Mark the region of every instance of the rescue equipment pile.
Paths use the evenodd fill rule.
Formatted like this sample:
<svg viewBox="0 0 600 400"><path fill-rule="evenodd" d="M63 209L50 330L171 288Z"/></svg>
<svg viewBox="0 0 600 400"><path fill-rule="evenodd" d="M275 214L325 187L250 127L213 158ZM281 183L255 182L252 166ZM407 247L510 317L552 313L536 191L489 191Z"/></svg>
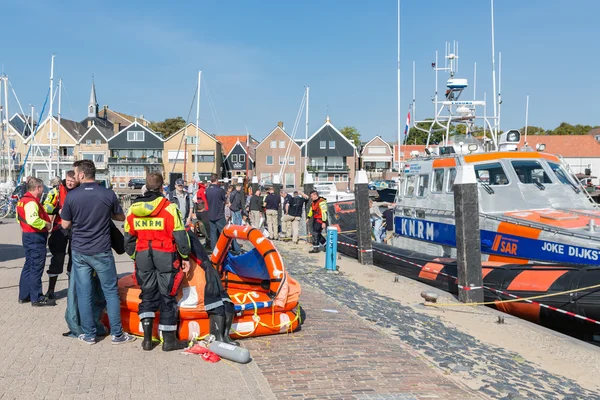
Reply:
<svg viewBox="0 0 600 400"><path fill-rule="evenodd" d="M230 301L234 304L235 315L231 330L231 338L268 335L294 331L301 325L299 301L301 290L299 283L289 276L284 266L282 258L270 240L264 237L260 231L250 226L227 225L224 229L209 260L197 236L188 231L191 245L190 270L184 277L178 295L179 322L178 335L180 339L189 340L206 337L209 333L209 311ZM134 273L120 279L118 284L121 301L121 317L124 330L135 335L144 335L138 314L140 287L136 284ZM249 241L254 247L250 252L237 256L231 255L228 251L233 239ZM153 336L158 338L158 318L154 319Z"/></svg>

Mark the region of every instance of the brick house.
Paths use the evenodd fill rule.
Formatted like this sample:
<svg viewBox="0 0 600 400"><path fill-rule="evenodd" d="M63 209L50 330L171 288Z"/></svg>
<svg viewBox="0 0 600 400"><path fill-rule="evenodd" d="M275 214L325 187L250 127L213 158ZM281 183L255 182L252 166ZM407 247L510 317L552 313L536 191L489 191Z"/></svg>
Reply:
<svg viewBox="0 0 600 400"><path fill-rule="evenodd" d="M366 171L370 179L380 179L385 171L392 171L394 154L392 149L388 143L380 136L376 136L368 142L362 147L361 154L361 168Z"/></svg>
<svg viewBox="0 0 600 400"><path fill-rule="evenodd" d="M266 184L272 183L275 174L280 174L280 181L283 188L292 189L300 187L302 178L303 166L300 147L285 131L283 127L283 122L279 122L277 126L263 139L256 149L256 175L260 181Z"/></svg>

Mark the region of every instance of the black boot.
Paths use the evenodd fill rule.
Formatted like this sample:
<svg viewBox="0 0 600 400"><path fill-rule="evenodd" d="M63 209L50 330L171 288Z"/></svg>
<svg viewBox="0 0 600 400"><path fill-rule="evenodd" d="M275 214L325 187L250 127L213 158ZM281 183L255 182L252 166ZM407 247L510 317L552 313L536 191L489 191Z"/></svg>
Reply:
<svg viewBox="0 0 600 400"><path fill-rule="evenodd" d="M237 346L239 346L239 342L231 340L230 335L230 330L233 322L234 316L234 315L235 314L226 312L225 317L224 329L223 334L223 341L226 343L231 344Z"/></svg>
<svg viewBox="0 0 600 400"><path fill-rule="evenodd" d="M154 318L145 318L141 320L144 336L142 344L142 349L145 351L149 351L153 349L153 345L152 334Z"/></svg>
<svg viewBox="0 0 600 400"><path fill-rule="evenodd" d="M55 288L58 277L59 276L53 276L49 277L49 283L48 290L46 296L49 299L53 299L55 298L54 295Z"/></svg>
<svg viewBox="0 0 600 400"><path fill-rule="evenodd" d="M223 336L225 323L225 316L221 315L211 314L209 318L210 328L210 334L214 336L216 341L225 341Z"/></svg>
<svg viewBox="0 0 600 400"><path fill-rule="evenodd" d="M169 351L180 350L184 349L188 347L187 341L179 341L176 336L176 331L162 331L163 339L162 351Z"/></svg>

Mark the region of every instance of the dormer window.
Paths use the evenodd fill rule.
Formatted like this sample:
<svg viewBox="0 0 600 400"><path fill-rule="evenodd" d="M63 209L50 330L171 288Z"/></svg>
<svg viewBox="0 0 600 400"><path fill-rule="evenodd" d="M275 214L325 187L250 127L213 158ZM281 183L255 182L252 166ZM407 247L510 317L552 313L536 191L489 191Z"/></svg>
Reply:
<svg viewBox="0 0 600 400"><path fill-rule="evenodd" d="M139 141L143 142L144 140L144 131L128 131L127 134L127 141Z"/></svg>

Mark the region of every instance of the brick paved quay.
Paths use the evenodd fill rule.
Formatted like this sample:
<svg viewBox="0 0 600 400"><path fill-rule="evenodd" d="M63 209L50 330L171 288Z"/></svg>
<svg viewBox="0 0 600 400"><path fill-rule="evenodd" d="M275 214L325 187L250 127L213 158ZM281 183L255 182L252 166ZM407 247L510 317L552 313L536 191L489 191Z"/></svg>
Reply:
<svg viewBox="0 0 600 400"><path fill-rule="evenodd" d="M17 283L23 261L19 227L11 222L0 224L0 333L4 340L0 350L0 399L7 399L160 398L261 399L472 399L491 398L514 399L590 399L600 397L565 379L549 374L526 362L515 363L515 355L504 350L485 347L472 337L445 326L435 317L417 314L410 308L358 285L340 275L325 274L314 259L305 254L306 247L280 246L289 272L304 285L301 302L306 313L303 329L293 334L244 339L242 344L251 351L254 361L246 366L224 361L216 364L205 363L200 358L159 351L143 352L138 341L131 345L113 346L106 340L90 347L60 335L65 331L64 315L65 299L60 299L58 307L39 309L17 304ZM483 384L478 388L467 388L460 380L466 376L480 376ZM119 273L131 272L131 261L121 255L117 260ZM65 295L66 282L62 276L58 288Z"/></svg>

